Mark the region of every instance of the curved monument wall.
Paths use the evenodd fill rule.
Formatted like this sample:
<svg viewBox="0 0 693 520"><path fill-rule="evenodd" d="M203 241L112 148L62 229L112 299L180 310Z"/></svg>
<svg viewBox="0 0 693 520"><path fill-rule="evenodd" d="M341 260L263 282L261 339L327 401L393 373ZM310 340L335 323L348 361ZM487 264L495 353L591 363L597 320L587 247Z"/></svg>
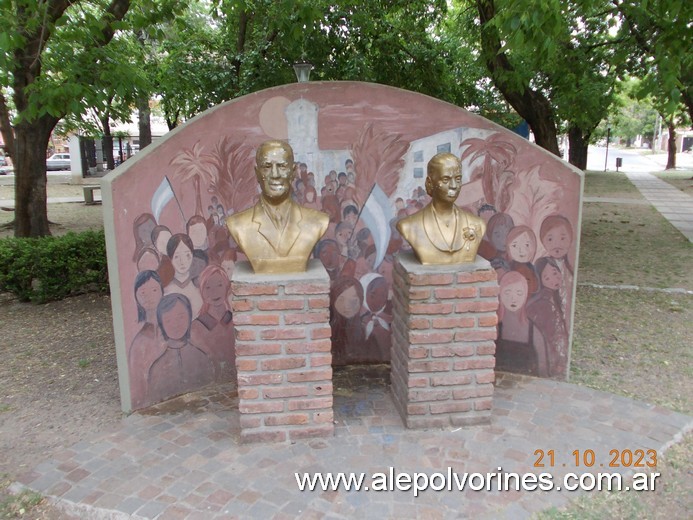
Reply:
<svg viewBox="0 0 693 520"><path fill-rule="evenodd" d="M331 315L333 360L337 364L389 361L391 312L390 302L393 256L409 247L396 232L396 220L420 209L429 199L423 188L428 159L440 151L452 152L462 159L465 184L456 203L486 220L488 229L480 251L498 272L501 287L497 368L547 377L567 377L579 240L582 172L509 131L457 107L426 96L381 85L353 82L310 82L264 90L212 108L130 159L104 179L104 205L122 402L124 411L134 410L214 382L235 378L233 324L228 297L229 278L236 262L244 258L227 233L224 217L253 205L259 193L254 174L254 155L257 145L270 138L289 140L298 166L293 195L302 204L330 214L330 227L313 254L324 263L332 280Z"/></svg>

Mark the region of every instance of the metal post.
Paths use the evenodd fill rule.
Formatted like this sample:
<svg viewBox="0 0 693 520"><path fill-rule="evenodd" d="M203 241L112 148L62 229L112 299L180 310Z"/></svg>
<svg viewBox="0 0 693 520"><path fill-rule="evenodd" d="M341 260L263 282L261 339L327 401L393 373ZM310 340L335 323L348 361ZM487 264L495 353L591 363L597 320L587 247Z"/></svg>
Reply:
<svg viewBox="0 0 693 520"><path fill-rule="evenodd" d="M607 128L606 144L606 148L605 163L604 169L605 173L607 171L608 155L609 148L610 132L610 127Z"/></svg>

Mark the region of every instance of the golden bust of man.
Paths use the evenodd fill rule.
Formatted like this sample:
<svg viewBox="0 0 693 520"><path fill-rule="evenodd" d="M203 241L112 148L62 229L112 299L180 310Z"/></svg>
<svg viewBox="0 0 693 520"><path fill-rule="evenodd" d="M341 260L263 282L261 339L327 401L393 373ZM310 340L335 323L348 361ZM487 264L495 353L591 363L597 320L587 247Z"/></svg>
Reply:
<svg viewBox="0 0 693 520"><path fill-rule="evenodd" d="M482 238L486 228L485 222L480 218L462 210L454 204L460 192L462 178L460 161L455 155L448 153L441 153L434 156L427 165L427 177L425 183L426 192L433 198L428 205L418 212L399 221L396 228L412 247L416 256L422 264L454 264L474 262Z"/></svg>
<svg viewBox="0 0 693 520"><path fill-rule="evenodd" d="M255 173L262 192L258 203L251 208L228 217L226 223L231 235L248 258L255 273L280 273L305 272L310 255L315 245L327 230L329 219L327 214L296 204L291 197L291 186L295 174L293 150L284 141L272 140L263 143L257 148Z"/></svg>

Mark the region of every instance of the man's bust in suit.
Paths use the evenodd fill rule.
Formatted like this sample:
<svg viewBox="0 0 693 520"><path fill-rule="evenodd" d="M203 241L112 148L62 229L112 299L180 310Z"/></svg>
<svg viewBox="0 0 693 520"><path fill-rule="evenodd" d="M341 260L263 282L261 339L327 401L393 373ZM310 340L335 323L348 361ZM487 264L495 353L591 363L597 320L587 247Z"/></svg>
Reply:
<svg viewBox="0 0 693 520"><path fill-rule="evenodd" d="M226 223L231 235L249 260L255 273L280 273L305 272L310 255L315 245L327 230L329 219L327 214L296 204L291 197L291 188L295 172L293 151L289 145L283 141L273 140L262 143L257 149L255 173L262 192L258 203L251 208L228 217Z"/></svg>
<svg viewBox="0 0 693 520"><path fill-rule="evenodd" d="M485 222L480 218L457 207L455 201L459 195L462 181L461 163L455 155L448 153L441 153L434 156L427 165L427 177L425 183L426 190L432 199L428 205L416 213L398 221L397 228L402 236L412 247L416 256L422 264L454 264L474 262L482 238L486 228Z"/></svg>

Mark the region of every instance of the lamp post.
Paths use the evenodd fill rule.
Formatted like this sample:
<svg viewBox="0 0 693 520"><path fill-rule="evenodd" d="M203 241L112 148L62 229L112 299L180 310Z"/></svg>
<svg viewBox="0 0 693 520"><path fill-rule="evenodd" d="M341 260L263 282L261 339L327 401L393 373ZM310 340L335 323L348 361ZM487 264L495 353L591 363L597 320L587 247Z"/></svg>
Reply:
<svg viewBox="0 0 693 520"><path fill-rule="evenodd" d="M298 82L301 83L308 82L310 74L314 67L311 63L304 61L296 62L293 66Z"/></svg>
<svg viewBox="0 0 693 520"><path fill-rule="evenodd" d="M610 132L611 131L610 127L607 128L606 141L606 146L605 165L604 169L605 173L607 171L608 155L609 148Z"/></svg>

